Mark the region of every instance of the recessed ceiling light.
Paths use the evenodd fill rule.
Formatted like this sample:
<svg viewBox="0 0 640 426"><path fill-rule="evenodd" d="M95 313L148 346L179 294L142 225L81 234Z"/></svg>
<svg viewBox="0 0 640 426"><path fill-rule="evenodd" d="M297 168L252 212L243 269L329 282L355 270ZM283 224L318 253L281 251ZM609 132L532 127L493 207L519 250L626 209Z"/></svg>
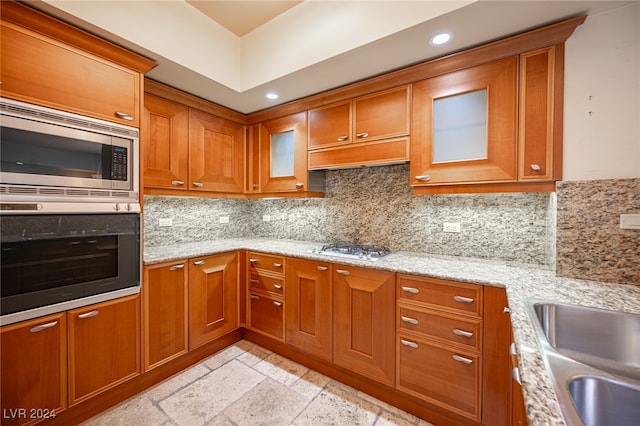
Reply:
<svg viewBox="0 0 640 426"><path fill-rule="evenodd" d="M431 44L435 46L445 44L449 42L453 37L453 35L449 32L442 32L435 35L431 38L430 43Z"/></svg>
<svg viewBox="0 0 640 426"><path fill-rule="evenodd" d="M279 98L279 95L277 93L273 92L270 92L266 94L265 97L270 100L275 100Z"/></svg>

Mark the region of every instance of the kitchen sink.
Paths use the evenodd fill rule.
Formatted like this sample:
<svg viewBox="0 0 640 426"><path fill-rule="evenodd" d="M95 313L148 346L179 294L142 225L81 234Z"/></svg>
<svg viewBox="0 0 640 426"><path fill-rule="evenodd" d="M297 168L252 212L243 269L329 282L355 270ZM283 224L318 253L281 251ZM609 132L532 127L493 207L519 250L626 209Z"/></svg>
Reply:
<svg viewBox="0 0 640 426"><path fill-rule="evenodd" d="M586 376L573 379L569 383L569 391L574 405L579 414L581 419L585 426L613 425L618 426L637 426L640 418L640 387L630 385L618 381L596 376Z"/></svg>
<svg viewBox="0 0 640 426"><path fill-rule="evenodd" d="M524 303L531 318L544 361L551 378L565 423L570 426L615 425L637 425L640 418L640 315L582 306L534 299L528 299Z"/></svg>
<svg viewBox="0 0 640 426"><path fill-rule="evenodd" d="M542 302L532 304L536 317L549 344L560 353L570 358L598 369L640 380L640 315L561 303Z"/></svg>

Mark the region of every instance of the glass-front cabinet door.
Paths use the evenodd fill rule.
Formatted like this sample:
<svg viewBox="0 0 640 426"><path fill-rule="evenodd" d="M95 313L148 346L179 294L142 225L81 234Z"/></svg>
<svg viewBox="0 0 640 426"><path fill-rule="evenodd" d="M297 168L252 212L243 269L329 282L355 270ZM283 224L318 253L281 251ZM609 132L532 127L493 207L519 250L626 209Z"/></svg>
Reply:
<svg viewBox="0 0 640 426"><path fill-rule="evenodd" d="M417 186L433 184L516 181L517 177L517 59L513 57L438 76L413 84L413 99L411 141L411 184Z"/></svg>
<svg viewBox="0 0 640 426"><path fill-rule="evenodd" d="M260 173L260 192L274 192L307 191L307 123L306 112L295 114L261 123L259 127Z"/></svg>

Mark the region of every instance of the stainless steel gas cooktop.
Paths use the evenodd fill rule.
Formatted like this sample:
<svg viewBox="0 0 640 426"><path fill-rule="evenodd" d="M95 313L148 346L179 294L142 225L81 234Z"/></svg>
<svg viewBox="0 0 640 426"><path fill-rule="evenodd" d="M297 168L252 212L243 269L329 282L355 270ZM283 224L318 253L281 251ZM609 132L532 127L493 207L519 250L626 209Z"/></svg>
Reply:
<svg viewBox="0 0 640 426"><path fill-rule="evenodd" d="M390 249L384 246L363 245L354 243L333 243L322 246L321 248L314 248L310 250L311 253L356 259L375 261L391 253Z"/></svg>

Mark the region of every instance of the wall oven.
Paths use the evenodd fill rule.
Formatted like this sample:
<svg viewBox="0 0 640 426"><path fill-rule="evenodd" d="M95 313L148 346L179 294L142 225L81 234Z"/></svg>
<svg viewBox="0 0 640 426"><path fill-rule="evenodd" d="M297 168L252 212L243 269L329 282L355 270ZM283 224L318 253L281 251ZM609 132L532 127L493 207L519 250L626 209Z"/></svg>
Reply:
<svg viewBox="0 0 640 426"><path fill-rule="evenodd" d="M139 202L138 158L139 146L138 129L0 98L1 113L0 152L0 326L140 292L141 270L141 212Z"/></svg>

